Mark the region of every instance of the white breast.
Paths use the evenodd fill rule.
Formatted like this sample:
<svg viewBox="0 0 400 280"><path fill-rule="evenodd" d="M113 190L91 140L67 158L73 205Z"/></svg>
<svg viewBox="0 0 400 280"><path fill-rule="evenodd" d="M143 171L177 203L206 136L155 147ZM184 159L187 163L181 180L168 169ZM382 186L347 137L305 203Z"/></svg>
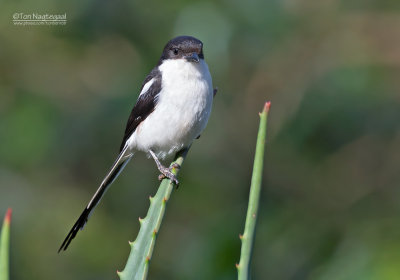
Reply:
<svg viewBox="0 0 400 280"><path fill-rule="evenodd" d="M162 75L162 87L155 110L141 123L133 134L130 140L130 146L134 149L146 152L150 149L154 151L158 157L163 158L174 153L191 144L194 139L201 134L208 121L211 110L213 95L212 80L206 63L201 59L199 63L188 62L183 59L176 60L165 60L159 68Z"/></svg>

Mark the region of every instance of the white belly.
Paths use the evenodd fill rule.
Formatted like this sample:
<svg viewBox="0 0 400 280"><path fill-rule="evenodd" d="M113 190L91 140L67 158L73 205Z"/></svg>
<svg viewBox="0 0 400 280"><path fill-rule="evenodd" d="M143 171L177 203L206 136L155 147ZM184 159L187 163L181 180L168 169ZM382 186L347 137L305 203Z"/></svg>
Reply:
<svg viewBox="0 0 400 280"><path fill-rule="evenodd" d="M201 134L208 121L211 111L213 95L212 82L207 65L202 59L199 63L191 63L181 60L171 60L165 62L159 67L162 74L162 87L155 110L139 125L129 141L129 145L132 149L147 152L151 149L160 158L164 158L190 145L195 138Z"/></svg>

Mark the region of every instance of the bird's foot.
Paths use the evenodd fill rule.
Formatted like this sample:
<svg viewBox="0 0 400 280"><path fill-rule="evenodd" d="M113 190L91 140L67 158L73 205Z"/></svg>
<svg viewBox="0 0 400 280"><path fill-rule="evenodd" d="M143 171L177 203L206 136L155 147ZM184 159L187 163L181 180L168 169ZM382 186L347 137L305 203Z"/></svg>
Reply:
<svg viewBox="0 0 400 280"><path fill-rule="evenodd" d="M171 172L172 170L173 169L178 169L178 170L182 167L177 163L176 163L172 164L172 166L170 168Z"/></svg>
<svg viewBox="0 0 400 280"><path fill-rule="evenodd" d="M172 172L175 169L179 169L180 167L180 165L176 163L172 164L171 167L168 168L162 165L159 160L155 154L152 150L149 150L149 152L155 161L157 166L157 167L161 173L158 178L160 181L164 179L165 178L169 178L175 184L177 188L179 184L179 182L176 177Z"/></svg>
<svg viewBox="0 0 400 280"><path fill-rule="evenodd" d="M175 183L177 187L179 186L179 182L176 177L172 172L173 169L175 168L179 169L180 168L179 164L174 163L170 168L163 167L158 170L162 173L158 176L158 178L160 181L166 178L170 179L173 183Z"/></svg>

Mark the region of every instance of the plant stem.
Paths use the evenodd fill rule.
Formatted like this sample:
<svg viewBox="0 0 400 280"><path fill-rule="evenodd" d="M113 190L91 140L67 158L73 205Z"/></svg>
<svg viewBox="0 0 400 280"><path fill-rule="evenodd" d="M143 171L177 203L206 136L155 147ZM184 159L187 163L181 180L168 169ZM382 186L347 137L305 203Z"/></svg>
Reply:
<svg viewBox="0 0 400 280"><path fill-rule="evenodd" d="M157 234L161 225L165 210L167 201L168 201L175 185L168 179L164 179L161 183L156 194L152 199L150 196L150 206L145 218L139 220L141 226L137 237L135 241L129 243L132 248L125 267L123 271L118 273L121 280L141 280L146 279L148 270L149 262L151 258L155 243ZM171 163L171 167L175 163L179 164L181 167L189 149L189 148L176 155L175 160ZM174 168L172 173L177 176L178 170Z"/></svg>
<svg viewBox="0 0 400 280"><path fill-rule="evenodd" d="M239 236L242 243L240 261L236 266L238 271L238 280L247 280L250 276L250 268L251 256L254 240L256 223L257 219L259 204L259 200L261 188L263 165L264 153L266 138L267 122L268 114L270 107L270 102L266 102L264 106L263 110L260 114L260 124L257 139L256 149L250 191L248 208L246 218L244 234Z"/></svg>
<svg viewBox="0 0 400 280"><path fill-rule="evenodd" d="M10 229L11 215L12 211L10 207L6 213L4 220L2 229L0 237L0 280L8 280L9 278L9 247Z"/></svg>

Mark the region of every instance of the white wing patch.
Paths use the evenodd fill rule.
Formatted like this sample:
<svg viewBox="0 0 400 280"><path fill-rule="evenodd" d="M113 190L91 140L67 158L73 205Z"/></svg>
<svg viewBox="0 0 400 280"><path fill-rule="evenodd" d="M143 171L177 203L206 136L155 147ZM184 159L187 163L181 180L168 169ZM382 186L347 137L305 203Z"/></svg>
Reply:
<svg viewBox="0 0 400 280"><path fill-rule="evenodd" d="M140 96L148 91L148 90L154 82L154 78L152 79L146 83L143 87L142 91L141 91L139 96Z"/></svg>

